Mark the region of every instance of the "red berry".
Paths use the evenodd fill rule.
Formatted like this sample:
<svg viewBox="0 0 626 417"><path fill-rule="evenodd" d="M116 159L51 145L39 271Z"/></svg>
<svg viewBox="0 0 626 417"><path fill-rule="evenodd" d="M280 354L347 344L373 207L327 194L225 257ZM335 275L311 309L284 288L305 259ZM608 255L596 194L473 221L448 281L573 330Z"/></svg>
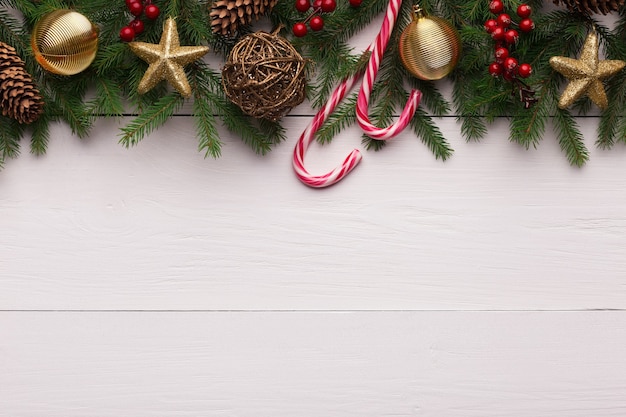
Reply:
<svg viewBox="0 0 626 417"><path fill-rule="evenodd" d="M520 77L525 78L529 77L532 73L532 68L530 64L524 63L520 64L518 69L518 73Z"/></svg>
<svg viewBox="0 0 626 417"><path fill-rule="evenodd" d="M494 62L490 64L489 69L489 73L493 76L495 77L500 75L503 73L503 69L502 65L496 62Z"/></svg>
<svg viewBox="0 0 626 417"><path fill-rule="evenodd" d="M517 9L517 15L522 18L527 18L531 15L532 9L528 4L521 4Z"/></svg>
<svg viewBox="0 0 626 417"><path fill-rule="evenodd" d="M503 28L499 27L496 27L491 34L492 38L497 41L499 41L504 40L505 36L505 32Z"/></svg>
<svg viewBox="0 0 626 417"><path fill-rule="evenodd" d="M295 4L295 8L300 12L303 13L307 11L308 11L311 6L310 1L308 0L296 0Z"/></svg>
<svg viewBox="0 0 626 417"><path fill-rule="evenodd" d="M494 19L490 19L486 21L484 25L486 31L491 34L498 26L498 22Z"/></svg>
<svg viewBox="0 0 626 417"><path fill-rule="evenodd" d="M128 26L124 26L120 31L119 35L121 40L125 42L130 42L134 39L135 33L132 27Z"/></svg>
<svg viewBox="0 0 626 417"><path fill-rule="evenodd" d="M321 8L321 6L322 0L314 0L313 4L313 8L316 9L316 10Z"/></svg>
<svg viewBox="0 0 626 417"><path fill-rule="evenodd" d="M358 7L362 4L362 0L349 0L350 6L354 7Z"/></svg>
<svg viewBox="0 0 626 417"><path fill-rule="evenodd" d="M507 14L503 13L498 16L497 21L499 25L500 26L504 28L508 28L511 24L512 21L510 16Z"/></svg>
<svg viewBox="0 0 626 417"><path fill-rule="evenodd" d="M295 23L292 29L293 34L297 37L304 37L307 33L307 28L305 24L301 22Z"/></svg>
<svg viewBox="0 0 626 417"><path fill-rule="evenodd" d="M137 19L132 20L129 25L133 30L135 35L138 35L144 32L144 24L141 20Z"/></svg>
<svg viewBox="0 0 626 417"><path fill-rule="evenodd" d="M143 12L143 4L137 1L135 1L130 4L129 9L130 13L135 16L140 16Z"/></svg>
<svg viewBox="0 0 626 417"><path fill-rule="evenodd" d="M518 66L518 62L516 58L510 57L509 57L505 59L504 64L504 68L506 72L512 73L516 70Z"/></svg>
<svg viewBox="0 0 626 417"><path fill-rule="evenodd" d="M336 1L334 0L322 0L321 5L322 12L328 13L333 12L336 8Z"/></svg>
<svg viewBox="0 0 626 417"><path fill-rule="evenodd" d="M315 16L310 20L309 24L310 28L314 31L319 31L323 29L324 24L324 20L319 16Z"/></svg>
<svg viewBox="0 0 626 417"><path fill-rule="evenodd" d="M519 24L519 28L522 32L527 33L531 31L535 28L534 22L530 18L526 18L522 20L521 20Z"/></svg>
<svg viewBox="0 0 626 417"><path fill-rule="evenodd" d="M509 50L506 48L502 47L498 47L497 49L496 47L494 54L497 63L503 63L505 59L509 57Z"/></svg>
<svg viewBox="0 0 626 417"><path fill-rule="evenodd" d="M145 11L146 17L149 19L154 20L158 18L160 14L160 10L159 10L158 6L157 6L153 4L150 4L146 6Z"/></svg>
<svg viewBox="0 0 626 417"><path fill-rule="evenodd" d="M138 1L136 0L125 0L125 1L127 8L130 8L131 3L135 2L133 1Z"/></svg>
<svg viewBox="0 0 626 417"><path fill-rule="evenodd" d="M505 32L505 41L509 44L516 44L519 39L519 34L516 30L512 29Z"/></svg>
<svg viewBox="0 0 626 417"><path fill-rule="evenodd" d="M489 9L492 13L497 14L501 13L504 9L504 5L502 1L500 0L492 0L489 4Z"/></svg>

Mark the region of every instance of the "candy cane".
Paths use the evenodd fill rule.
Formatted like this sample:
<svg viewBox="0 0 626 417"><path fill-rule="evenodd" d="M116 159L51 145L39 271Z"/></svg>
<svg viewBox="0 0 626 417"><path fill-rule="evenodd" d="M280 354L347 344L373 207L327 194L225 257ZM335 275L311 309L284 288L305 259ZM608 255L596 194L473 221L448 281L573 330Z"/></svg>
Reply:
<svg viewBox="0 0 626 417"><path fill-rule="evenodd" d="M375 139L382 140L390 139L400 133L408 124L412 118L419 104L421 97L421 92L417 90L412 90L408 100L397 122L385 128L380 128L372 124L369 119L369 101L374 82L380 66L380 62L389 40L402 2L401 0L391 0L388 6L384 21L381 30L374 43L374 47L368 65L357 99L356 114L357 120L364 133Z"/></svg>
<svg viewBox="0 0 626 417"><path fill-rule="evenodd" d="M370 93L385 49L388 42L400 8L402 0L390 0L381 29L375 40L367 49L372 51L358 98L356 114L358 123L366 134L376 139L386 140L400 133L407 125L415 113L422 94L416 90L411 91L408 101L398 121L387 128L379 128L371 124L368 117L368 109ZM355 148L340 165L327 174L316 176L309 173L304 166L304 156L317 131L358 80L362 77L360 73L346 79L337 87L324 107L319 110L300 137L294 150L293 163L294 169L299 179L308 186L319 188L329 186L339 181L355 168L362 159L361 153Z"/></svg>
<svg viewBox="0 0 626 417"><path fill-rule="evenodd" d="M355 168L362 158L362 154L356 148L348 155L341 165L326 174L318 176L314 176L307 171L304 165L304 154L315 137L315 133L351 89L361 76L361 74L356 74L345 80L335 89L327 103L317 113L301 135L294 150L293 165L296 174L302 182L311 187L320 188L329 186L339 181Z"/></svg>

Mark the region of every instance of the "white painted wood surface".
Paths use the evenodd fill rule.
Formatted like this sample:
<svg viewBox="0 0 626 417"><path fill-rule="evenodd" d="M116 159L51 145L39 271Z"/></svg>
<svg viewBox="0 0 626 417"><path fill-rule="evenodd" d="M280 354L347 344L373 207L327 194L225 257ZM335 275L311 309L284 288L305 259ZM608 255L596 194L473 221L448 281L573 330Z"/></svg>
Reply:
<svg viewBox="0 0 626 417"><path fill-rule="evenodd" d="M320 313L304 312L280 313L28 313L2 313L0 323L12 349L2 345L1 398L4 416L97 417L137 415L144 416L374 416L473 416L477 417L528 416L625 416L626 406L623 343L626 336L626 319L622 312L402 312Z"/></svg>
<svg viewBox="0 0 626 417"><path fill-rule="evenodd" d="M326 190L307 189L292 175L291 156L295 141L312 113L303 105L285 120L291 139L262 158L225 131L223 157L207 161L198 153L191 118L178 117L130 151L117 144L115 120L101 120L87 141L72 137L66 126L55 126L48 154L38 159L26 153L8 162L0 177L0 417L165 416L495 416L626 416L626 213L626 149L603 151L594 148L596 118L579 119L592 152L589 164L580 170L569 166L550 131L537 150L526 151L506 140L506 121L498 123L483 143L464 143L453 117L437 121L456 151L449 162L436 161L424 145L406 132L379 153L367 152L361 166L343 182ZM337 164L352 147L361 147L358 130L345 131L331 146L313 146L306 158L312 171L322 172ZM367 34L354 42L368 44Z"/></svg>

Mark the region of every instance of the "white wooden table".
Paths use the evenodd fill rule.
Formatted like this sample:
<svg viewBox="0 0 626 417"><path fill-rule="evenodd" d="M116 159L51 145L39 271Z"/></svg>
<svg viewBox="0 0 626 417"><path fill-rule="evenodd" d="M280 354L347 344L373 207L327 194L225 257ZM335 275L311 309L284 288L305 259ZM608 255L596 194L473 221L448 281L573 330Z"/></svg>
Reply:
<svg viewBox="0 0 626 417"><path fill-rule="evenodd" d="M443 163L407 131L378 153L366 152L363 163L344 181L324 191L304 187L292 173L291 156L297 137L312 116L305 104L284 120L291 138L264 158L256 155L237 138L223 130L223 157L205 160L198 152L191 117L178 117L130 151L117 144L114 120L100 120L89 139L79 141L64 125L55 126L48 154L40 159L26 153L8 162L0 177L0 417L219 416L290 417L407 416L529 416L626 416L626 148L605 151L594 149L596 118L581 120L592 160L582 169L570 167L550 133L536 150L527 151L507 140L506 120L495 125L483 143L465 143L453 117L437 121L456 151L452 159ZM322 173L339 162L352 147L360 147L359 131L347 130L328 147L312 146L306 160L312 171ZM356 41L368 44L371 33Z"/></svg>

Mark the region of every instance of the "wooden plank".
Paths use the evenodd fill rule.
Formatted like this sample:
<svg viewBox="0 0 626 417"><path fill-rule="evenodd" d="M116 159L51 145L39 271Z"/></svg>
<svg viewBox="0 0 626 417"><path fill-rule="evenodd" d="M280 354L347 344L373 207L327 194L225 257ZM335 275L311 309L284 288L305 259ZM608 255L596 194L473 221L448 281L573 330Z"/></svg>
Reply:
<svg viewBox="0 0 626 417"><path fill-rule="evenodd" d="M593 150L590 164L581 170L569 166L553 137L546 137L537 151L527 151L507 141L505 123L498 124L484 143L464 143L453 118L437 121L457 152L448 162L436 161L425 146L407 132L379 152L366 152L363 164L344 182L324 191L306 188L294 177L291 167L291 154L297 135L310 118L292 117L286 120L291 139L263 158L254 154L239 140L225 133L223 158L205 160L196 150L192 120L181 116L129 151L116 143L115 122L102 120L86 142L72 137L64 127L54 128L48 156L39 159L27 154L9 162L0 176L1 206L0 309L215 309L219 310L420 309L626 309L626 222L623 172L626 155L624 147L609 151ZM320 173L338 163L350 148L361 146L357 129L342 135L330 147L313 146L308 159L312 171ZM595 119L582 125L589 138L594 135Z"/></svg>
<svg viewBox="0 0 626 417"><path fill-rule="evenodd" d="M513 417L556 416L568 417L609 416L621 417L626 414L626 361L623 347L626 342L626 315L622 312L514 312L262 313L6 313L0 313L0 415L37 417L178 416L243 416L276 417L309 416L346 417L350 416Z"/></svg>

